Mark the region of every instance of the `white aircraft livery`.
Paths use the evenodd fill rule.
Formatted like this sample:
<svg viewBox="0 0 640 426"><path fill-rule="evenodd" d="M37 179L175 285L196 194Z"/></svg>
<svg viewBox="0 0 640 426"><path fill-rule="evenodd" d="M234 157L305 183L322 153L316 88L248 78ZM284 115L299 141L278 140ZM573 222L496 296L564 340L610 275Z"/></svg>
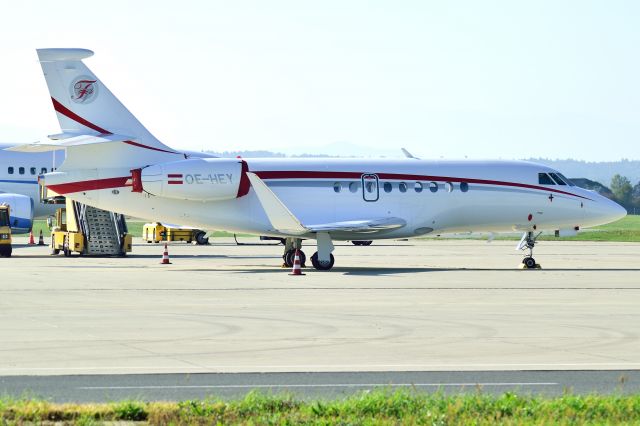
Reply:
<svg viewBox="0 0 640 426"><path fill-rule="evenodd" d="M13 233L26 233L31 230L34 218L42 218L54 214L56 206L40 203L38 176L54 170L62 161L63 153L59 153L56 159L55 152L46 152L35 154L6 151L5 149L15 145L0 144L0 167L0 204L8 204L10 208L10 222Z"/></svg>
<svg viewBox="0 0 640 426"><path fill-rule="evenodd" d="M517 161L430 161L408 158L400 160L339 159L259 159L190 158L157 140L119 101L82 61L94 53L84 49L39 49L38 54L62 133L50 136L50 140L13 149L34 152L65 149L67 157L57 170L43 175L44 184L51 190L83 203L137 217L183 224L206 229L217 229L299 239L316 239L318 250L310 259L317 270L329 270L334 265L332 240L367 240L406 238L431 234L475 231L488 232L524 232L520 247L532 249L540 232L548 231L570 236L582 228L607 223L625 216L626 211L616 203L591 191L578 188L559 172L543 165ZM523 262L529 268L536 264L530 254Z"/></svg>

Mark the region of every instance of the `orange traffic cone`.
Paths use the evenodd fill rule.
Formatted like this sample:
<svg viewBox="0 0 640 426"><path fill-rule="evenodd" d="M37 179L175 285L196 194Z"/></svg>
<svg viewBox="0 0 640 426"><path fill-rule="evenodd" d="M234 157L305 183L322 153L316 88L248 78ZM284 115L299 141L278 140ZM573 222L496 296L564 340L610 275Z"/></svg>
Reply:
<svg viewBox="0 0 640 426"><path fill-rule="evenodd" d="M41 229L40 231L38 245L41 246L45 245L44 239L43 236L43 232Z"/></svg>
<svg viewBox="0 0 640 426"><path fill-rule="evenodd" d="M29 236L29 240L28 244L31 245L35 245L35 243L33 233L34 232L30 231Z"/></svg>
<svg viewBox="0 0 640 426"><path fill-rule="evenodd" d="M169 261L168 248L166 242L164 246L164 251L162 259L161 264L171 264L170 259Z"/></svg>
<svg viewBox="0 0 640 426"><path fill-rule="evenodd" d="M305 275L301 270L300 257L300 253L298 249L296 249L293 265L292 272L288 275Z"/></svg>

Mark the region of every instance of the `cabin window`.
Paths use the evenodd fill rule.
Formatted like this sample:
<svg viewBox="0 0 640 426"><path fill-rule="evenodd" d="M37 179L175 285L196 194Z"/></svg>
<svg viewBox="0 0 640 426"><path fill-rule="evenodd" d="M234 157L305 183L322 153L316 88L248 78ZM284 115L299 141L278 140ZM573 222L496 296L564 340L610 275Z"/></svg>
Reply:
<svg viewBox="0 0 640 426"><path fill-rule="evenodd" d="M333 186L334 192L338 193L341 192L342 186L340 182L335 182Z"/></svg>
<svg viewBox="0 0 640 426"><path fill-rule="evenodd" d="M19 169L18 170L20 175L24 175L25 173L25 168L23 167L19 167Z"/></svg>
<svg viewBox="0 0 640 426"><path fill-rule="evenodd" d="M414 184L414 188L415 192L419 193L422 192L423 188L423 184L421 182L417 182Z"/></svg>
<svg viewBox="0 0 640 426"><path fill-rule="evenodd" d="M400 192L405 193L407 190L407 184L404 182L400 182L398 187Z"/></svg>
<svg viewBox="0 0 640 426"><path fill-rule="evenodd" d="M386 182L383 184L383 188L386 193L390 193L392 190L392 184L390 182Z"/></svg>
<svg viewBox="0 0 640 426"><path fill-rule="evenodd" d="M45 174L47 173L47 169L48 168L44 167L42 168L41 169L40 174Z"/></svg>
<svg viewBox="0 0 640 426"><path fill-rule="evenodd" d="M8 174L14 174L14 167L8 167Z"/></svg>
<svg viewBox="0 0 640 426"><path fill-rule="evenodd" d="M349 188L350 192L355 193L358 191L359 187L359 186L358 182L352 182L349 184Z"/></svg>
<svg viewBox="0 0 640 426"><path fill-rule="evenodd" d="M549 173L553 180L557 182L558 185L566 185L566 183L555 173Z"/></svg>
<svg viewBox="0 0 640 426"><path fill-rule="evenodd" d="M435 182L430 182L429 186L430 190L432 193L436 193L438 190L438 184Z"/></svg>
<svg viewBox="0 0 640 426"><path fill-rule="evenodd" d="M366 183L365 181L365 188L368 193L373 193L376 188L376 186L375 182L371 181L367 181Z"/></svg>
<svg viewBox="0 0 640 426"><path fill-rule="evenodd" d="M461 182L460 184L460 188L461 192L467 192L469 190L469 186L467 182Z"/></svg>
<svg viewBox="0 0 640 426"><path fill-rule="evenodd" d="M539 184L544 185L553 185L555 184L551 178L550 177L550 176L545 173L538 173L539 183Z"/></svg>
<svg viewBox="0 0 640 426"><path fill-rule="evenodd" d="M31 175L35 175L36 173L36 167L31 167L30 169L30 173Z"/></svg>
<svg viewBox="0 0 640 426"><path fill-rule="evenodd" d="M446 185L447 192L449 192L449 193L453 191L454 187L452 183L451 182L447 182Z"/></svg>

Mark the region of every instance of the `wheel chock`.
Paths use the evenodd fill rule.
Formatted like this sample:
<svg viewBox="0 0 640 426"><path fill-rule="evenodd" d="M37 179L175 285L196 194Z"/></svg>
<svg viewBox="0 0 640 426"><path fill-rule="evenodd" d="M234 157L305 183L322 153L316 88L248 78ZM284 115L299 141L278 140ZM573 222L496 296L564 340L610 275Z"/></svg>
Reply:
<svg viewBox="0 0 640 426"><path fill-rule="evenodd" d="M531 269L541 269L541 265L536 263L534 267L532 268L528 268L522 263L517 267L520 269L526 270Z"/></svg>

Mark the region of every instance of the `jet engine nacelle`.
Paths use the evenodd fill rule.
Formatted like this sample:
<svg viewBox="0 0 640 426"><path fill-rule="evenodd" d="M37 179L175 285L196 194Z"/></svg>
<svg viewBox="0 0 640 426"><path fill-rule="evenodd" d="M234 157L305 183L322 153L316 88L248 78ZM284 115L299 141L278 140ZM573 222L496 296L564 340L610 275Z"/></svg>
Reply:
<svg viewBox="0 0 640 426"><path fill-rule="evenodd" d="M207 159L200 158L157 164L141 169L132 170L132 184L134 193L144 191L156 196L183 200L206 201L216 201L232 199L244 195L244 191L240 190L247 178L243 176L246 167L242 160L217 158Z"/></svg>
<svg viewBox="0 0 640 426"><path fill-rule="evenodd" d="M10 225L13 233L27 233L32 229L34 213L34 204L32 198L21 194L0 193L0 204L8 204L10 207Z"/></svg>

